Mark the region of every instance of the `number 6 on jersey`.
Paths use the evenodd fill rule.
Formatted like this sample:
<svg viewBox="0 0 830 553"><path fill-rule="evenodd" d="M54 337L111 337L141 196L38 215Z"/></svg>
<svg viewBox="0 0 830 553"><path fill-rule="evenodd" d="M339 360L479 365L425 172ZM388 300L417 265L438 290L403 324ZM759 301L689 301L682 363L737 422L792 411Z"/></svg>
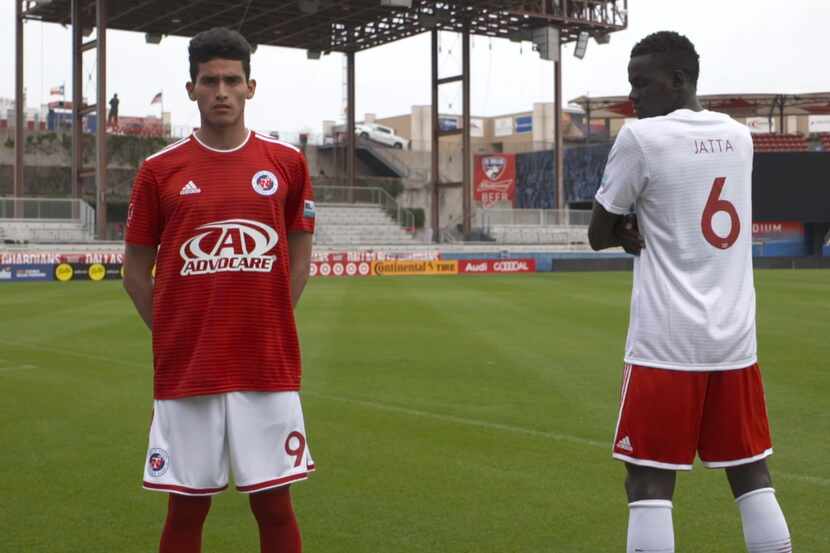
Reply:
<svg viewBox="0 0 830 553"><path fill-rule="evenodd" d="M701 224L702 231L705 238L710 244L719 249L727 249L735 243L740 233L741 226L739 216L735 207L731 202L720 198L722 192L726 181L726 177L719 177L715 179L702 215ZM713 221L714 215L719 212L725 212L729 215L731 222L731 226L729 234L725 237L718 236L713 227Z"/></svg>

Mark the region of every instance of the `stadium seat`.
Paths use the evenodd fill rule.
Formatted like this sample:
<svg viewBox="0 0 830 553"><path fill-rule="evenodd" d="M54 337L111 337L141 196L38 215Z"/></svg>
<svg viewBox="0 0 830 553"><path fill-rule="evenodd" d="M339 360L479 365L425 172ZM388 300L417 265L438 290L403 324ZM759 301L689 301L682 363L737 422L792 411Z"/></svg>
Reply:
<svg viewBox="0 0 830 553"><path fill-rule="evenodd" d="M785 135L773 133L754 133L752 135L755 152L801 152L810 150L805 136L798 134Z"/></svg>

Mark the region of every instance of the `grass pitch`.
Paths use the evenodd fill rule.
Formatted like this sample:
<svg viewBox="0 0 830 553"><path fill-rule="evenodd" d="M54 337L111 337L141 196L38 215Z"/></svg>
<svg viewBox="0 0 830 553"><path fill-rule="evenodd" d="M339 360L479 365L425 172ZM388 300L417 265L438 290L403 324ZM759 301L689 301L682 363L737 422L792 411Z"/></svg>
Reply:
<svg viewBox="0 0 830 553"><path fill-rule="evenodd" d="M467 552L471 553L608 552L624 550L627 513L623 487L624 466L610 458L610 441L616 419L630 288L629 273L582 273L525 276L417 277L312 280L298 312L305 367L303 398L310 446L319 470L310 480L292 487L307 552L335 553ZM164 516L166 496L140 489L151 403L150 338L118 282L10 283L0 286L0 436L0 551L15 553L122 553L155 551ZM760 360L765 380L776 455L769 462L798 553L830 552L830 414L830 271L760 271L757 275ZM679 553L743 552L739 517L722 472L699 467L679 477L674 514ZM206 526L205 552L258 552L255 524L244 496L229 491L216 498Z"/></svg>

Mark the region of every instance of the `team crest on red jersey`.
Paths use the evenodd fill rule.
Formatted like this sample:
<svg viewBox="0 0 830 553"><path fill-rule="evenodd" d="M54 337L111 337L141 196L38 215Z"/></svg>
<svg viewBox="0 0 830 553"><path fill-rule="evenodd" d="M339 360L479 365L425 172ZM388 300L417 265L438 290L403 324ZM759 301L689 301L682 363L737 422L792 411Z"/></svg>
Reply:
<svg viewBox="0 0 830 553"><path fill-rule="evenodd" d="M279 238L276 230L261 222L242 219L232 219L207 224L197 227L195 231L202 231L183 243L179 250L184 263L181 272L181 276L209 274L220 272L271 272L276 255L265 255L276 246Z"/></svg>
<svg viewBox="0 0 830 553"><path fill-rule="evenodd" d="M259 194L265 196L270 196L276 193L278 189L278 180L275 174L269 171L260 171L255 174L252 180L252 188Z"/></svg>

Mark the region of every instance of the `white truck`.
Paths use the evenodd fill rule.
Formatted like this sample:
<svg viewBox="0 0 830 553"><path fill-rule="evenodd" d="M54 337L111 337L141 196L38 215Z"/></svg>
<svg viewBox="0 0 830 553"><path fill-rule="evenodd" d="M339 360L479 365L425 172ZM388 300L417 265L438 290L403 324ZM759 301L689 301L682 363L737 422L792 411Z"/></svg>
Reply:
<svg viewBox="0 0 830 553"><path fill-rule="evenodd" d="M410 140L396 135L393 129L385 126L374 123L360 123L355 126L355 131L357 135L365 139L371 140L398 149L408 149Z"/></svg>

